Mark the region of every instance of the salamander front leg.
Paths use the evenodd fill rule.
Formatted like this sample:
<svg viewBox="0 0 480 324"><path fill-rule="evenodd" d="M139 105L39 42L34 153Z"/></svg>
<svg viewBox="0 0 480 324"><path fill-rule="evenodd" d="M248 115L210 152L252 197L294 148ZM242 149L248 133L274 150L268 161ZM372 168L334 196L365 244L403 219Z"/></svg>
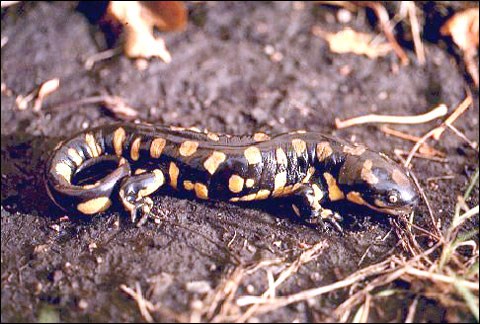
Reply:
<svg viewBox="0 0 480 324"><path fill-rule="evenodd" d="M325 220L335 227L338 231L342 232L342 227L337 223L342 220L341 216L331 210L322 207L321 203L324 199L324 190L321 189L321 185L315 183L313 184L303 184L295 193L293 199L292 208L296 214L310 224L315 224L319 225L324 229L326 229Z"/></svg>
<svg viewBox="0 0 480 324"><path fill-rule="evenodd" d="M125 209L130 212L131 220L134 224L136 220L139 213L141 217L137 224L138 227L142 226L147 220L153 205L152 199L148 196L160 188L164 184L165 180L162 170L157 169L129 177L128 177L123 180L120 187L119 194Z"/></svg>

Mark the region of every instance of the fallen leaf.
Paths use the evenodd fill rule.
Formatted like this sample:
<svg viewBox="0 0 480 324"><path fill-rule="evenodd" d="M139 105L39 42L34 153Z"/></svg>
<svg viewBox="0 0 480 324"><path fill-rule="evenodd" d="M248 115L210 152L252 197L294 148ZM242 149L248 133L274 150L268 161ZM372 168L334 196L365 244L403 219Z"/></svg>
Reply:
<svg viewBox="0 0 480 324"><path fill-rule="evenodd" d="M453 16L442 26L441 31L442 35L451 36L457 46L464 51L469 51L476 50L479 44L479 8L471 8L457 13Z"/></svg>
<svg viewBox="0 0 480 324"><path fill-rule="evenodd" d="M475 84L478 88L479 82L478 62L475 58L479 44L479 8L471 8L457 13L448 20L442 27L440 31L444 36L451 36L453 41L463 52L463 57L467 70Z"/></svg>
<svg viewBox="0 0 480 324"><path fill-rule="evenodd" d="M330 50L335 53L352 53L360 55L365 55L371 59L387 55L392 49L391 45L388 43L376 43L372 42L373 36L365 33L357 32L351 29L346 29L333 34L314 27L312 33L317 36L324 38L329 44Z"/></svg>
<svg viewBox="0 0 480 324"><path fill-rule="evenodd" d="M125 34L125 38L124 51L127 56L133 58L145 58L158 57L168 64L171 60L171 55L167 49L163 38L153 36L154 27L164 31L182 30L186 27L187 19L187 12L185 7L182 2L174 1L160 1L150 2L128 1L111 1L107 10L107 16L112 17L123 25Z"/></svg>

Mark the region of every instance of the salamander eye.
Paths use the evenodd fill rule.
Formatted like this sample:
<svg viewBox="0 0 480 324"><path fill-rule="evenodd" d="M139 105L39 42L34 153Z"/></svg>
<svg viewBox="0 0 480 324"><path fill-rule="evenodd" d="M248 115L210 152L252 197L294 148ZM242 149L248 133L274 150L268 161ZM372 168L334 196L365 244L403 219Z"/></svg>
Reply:
<svg viewBox="0 0 480 324"><path fill-rule="evenodd" d="M388 195L388 201L392 204L394 204L398 202L398 193L394 192L393 192Z"/></svg>

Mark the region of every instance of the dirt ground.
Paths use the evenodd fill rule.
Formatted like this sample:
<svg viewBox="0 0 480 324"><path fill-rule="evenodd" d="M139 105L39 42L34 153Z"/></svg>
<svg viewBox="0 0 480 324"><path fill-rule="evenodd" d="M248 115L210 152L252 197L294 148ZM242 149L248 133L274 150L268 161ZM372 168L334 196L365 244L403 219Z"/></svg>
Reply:
<svg viewBox="0 0 480 324"><path fill-rule="evenodd" d="M295 260L306 246L324 242L324 247L318 257L304 265L276 291L279 296L335 282L364 267L403 251L388 219L365 212L346 210L345 232L325 231L296 221L291 211L279 202L242 205L186 199L170 192L155 197L154 212L163 218L160 224L150 222L139 229L130 223L121 207L87 219L68 218L51 203L45 191L42 177L45 160L58 141L80 130L117 120L98 104L69 107L68 103L87 97L109 94L120 96L139 111L138 120L167 125L196 126L219 132L246 134L261 130L274 133L298 129L316 130L358 142L394 157L394 149L411 150L412 143L393 137L388 137L375 126L357 126L340 131L334 129L334 120L374 113L406 115L420 114L443 102L452 110L462 101L471 87L456 58L439 42L426 42L427 63L422 67L416 61L414 52L406 46L412 63L402 67L393 53L376 60L352 54L339 55L331 52L326 41L312 34L314 25L328 31L336 31L348 26L360 31L379 33L369 15L357 13L347 25L337 21L335 8L309 4L271 2L263 3L189 3L189 24L186 32L163 34L173 59L170 65L153 59L145 70L139 70L134 62L121 54L96 64L91 71L84 68L85 59L107 48L104 34L91 15L93 8L80 8L74 3L41 2L19 4L2 11L1 94L1 322L36 321L92 322L145 321L136 303L119 286L138 287L152 303L161 303L163 310L152 314L157 321L181 320L185 316L192 321L199 308L206 308L205 299L233 270L266 260L285 258L286 262ZM413 167L443 228L449 224L458 195L463 193L478 162L478 153L449 131L434 147L446 153L448 161L441 162L414 158ZM332 320L332 311L347 297L348 291L339 290L305 302L296 303L256 317L249 321L300 322ZM26 95L51 78L60 78L60 88L47 98L40 112L18 109L14 99ZM370 315L370 321L403 321L414 294L376 304ZM240 284L236 296L261 294L268 286L269 274L276 275L278 269L274 266L250 273ZM441 305L427 298L420 298L415 321L456 321ZM478 93L473 90L474 105L454 125L470 139L479 142ZM396 126L398 130L421 136L442 120L416 126ZM415 221L426 229L430 226L427 209L423 203L416 211ZM478 228L478 219L466 225L466 229ZM274 59L267 53L271 47L280 54ZM477 188L471 205L479 203ZM439 181L428 178L450 176Z"/></svg>

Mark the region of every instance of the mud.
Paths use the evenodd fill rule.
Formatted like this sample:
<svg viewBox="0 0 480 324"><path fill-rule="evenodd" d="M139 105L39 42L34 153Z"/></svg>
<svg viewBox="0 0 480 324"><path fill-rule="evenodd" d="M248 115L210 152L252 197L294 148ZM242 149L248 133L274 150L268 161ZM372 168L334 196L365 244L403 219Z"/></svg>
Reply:
<svg viewBox="0 0 480 324"><path fill-rule="evenodd" d="M123 284L134 288L137 281L150 300L181 314L188 314L204 294L186 289L189 282L206 281L213 288L235 267L278 257L294 260L305 246L324 240L327 246L319 257L304 266L278 290L277 294L288 294L334 282L367 265L381 261L393 253L403 252L387 218L346 209L345 232L323 231L295 220L294 214L284 206L267 202L250 206L192 200L169 193L155 197L154 212L163 219L159 225L151 221L139 229L131 224L120 208L89 218L68 218L50 202L44 188L42 175L45 159L59 140L83 129L114 121L114 117L98 104L69 107L68 103L87 97L109 94L120 96L139 111L139 120L168 125L193 126L226 133L245 134L263 131L275 133L296 129L317 130L364 144L393 156L394 149L410 150L412 143L385 135L375 126L361 126L338 131L334 130L334 120L372 113L408 115L419 114L441 102L452 108L462 101L469 86L455 59L438 43L426 43L427 64L418 66L413 51L408 51L412 64L401 67L394 54L375 60L351 54L341 55L331 53L326 42L310 33L313 25L332 32L345 28L335 17L336 9L310 4L299 7L291 3L190 3L189 26L185 32L165 34L166 43L173 57L171 65L152 60L145 71L139 71L134 62L122 55L97 63L90 72L83 67L86 59L107 47L103 31L85 15L85 9L74 4L40 2L20 4L2 11L2 38L9 37L1 52L1 168L2 178L1 201L1 322L34 321L47 317L63 321L143 321L136 303L118 288ZM478 164L478 155L448 130L436 147L447 154L448 163L414 159L414 169L444 228L451 219L457 196L465 191L469 177ZM326 319L346 295L340 292L326 295L309 303L300 303L260 316L261 321L315 321ZM46 99L41 111L18 110L14 98L29 93L45 81L60 77L60 89ZM454 125L468 137L478 142L478 95L474 92L474 105ZM373 320L402 321L410 304L409 297L373 313ZM239 295L262 293L267 286L265 272L259 272L241 284ZM417 320L448 321L440 305L422 300ZM358 14L348 25L357 30L378 32L367 16ZM395 127L419 137L441 121L435 121L424 125ZM427 208L422 204L415 213L420 226L429 227ZM278 62L265 52L269 45L282 55ZM454 178L432 181L427 179L446 175ZM167 321L173 318L156 315L155 320ZM477 189L472 203L479 202Z"/></svg>

